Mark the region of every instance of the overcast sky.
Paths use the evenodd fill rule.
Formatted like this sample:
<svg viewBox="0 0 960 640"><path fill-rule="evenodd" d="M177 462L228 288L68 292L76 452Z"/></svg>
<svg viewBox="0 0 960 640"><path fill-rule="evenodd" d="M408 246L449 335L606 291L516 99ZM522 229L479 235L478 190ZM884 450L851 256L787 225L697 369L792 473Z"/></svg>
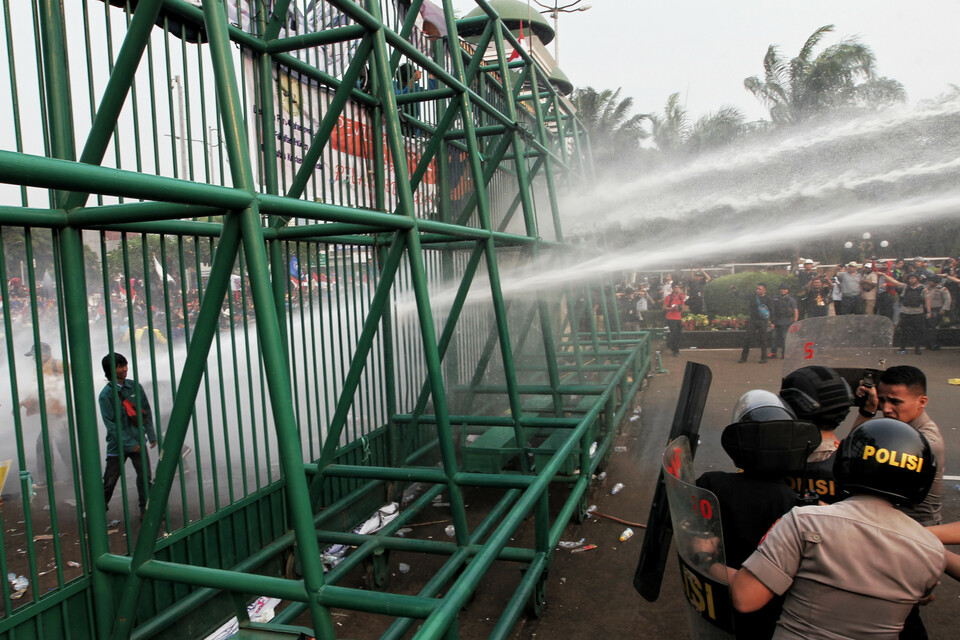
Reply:
<svg viewBox="0 0 960 640"><path fill-rule="evenodd" d="M627 0L584 0L583 5L591 5L589 11L559 15L560 65L575 87L591 86L600 89L623 87L621 95L634 98L635 113L661 111L669 94L679 91L692 119L727 104L740 108L749 120L768 117L765 108L743 86L744 77L762 74L762 60L769 44L778 44L783 56L793 58L809 35L822 25L835 24L835 32L824 39L823 44L834 44L844 37L857 36L875 52L879 74L895 79L904 84L910 104L946 92L950 83L960 84L960 0L801 0L676 0L662 1ZM454 6L465 14L476 6L473 0L454 0ZM560 0L561 6L573 0Z"/></svg>

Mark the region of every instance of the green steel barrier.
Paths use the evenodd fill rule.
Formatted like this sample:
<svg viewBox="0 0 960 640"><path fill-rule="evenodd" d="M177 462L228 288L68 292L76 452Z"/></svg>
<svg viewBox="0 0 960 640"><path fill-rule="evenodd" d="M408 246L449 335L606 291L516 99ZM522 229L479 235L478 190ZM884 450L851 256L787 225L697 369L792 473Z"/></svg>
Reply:
<svg viewBox="0 0 960 640"><path fill-rule="evenodd" d="M557 289L506 295L503 284L531 262L545 269L570 259L561 224L561 194L593 178L588 138L543 69L484 0L481 16L457 21L449 2L428 36L421 19L422 0L31 0L2 0L8 100L0 102L5 128L0 151L0 292L4 378L0 406L11 408L7 437L0 441L0 548L0 639L205 637L235 614L242 629L252 628L245 606L252 594L284 599L287 606L261 632L299 625L321 640L336 638L332 606L394 617L383 637L457 638L457 615L494 562L522 562L527 568L491 637L506 638L528 602L539 611L553 549L569 519L581 517L592 473L604 464L620 423L650 366L650 335L621 331L611 283L565 283ZM121 352L142 389L130 403L131 444L116 452L122 473L109 503L103 487L107 430L101 411L127 412L100 360ZM415 593L390 593L384 570L390 549L443 556L442 568ZM395 537L443 493L456 534L448 541ZM371 535L350 532L385 502L396 501L411 484L424 489L389 525ZM481 473L465 467L465 449L492 429L504 429L504 444L476 453L497 467ZM477 487L497 497L481 519L468 518L463 491ZM509 539L531 511L536 525L532 547L508 546ZM134 466L154 472L143 511ZM546 507L551 485L567 495L558 513ZM328 552L333 544L356 547L336 564ZM353 587L357 574L366 574L375 590Z"/></svg>

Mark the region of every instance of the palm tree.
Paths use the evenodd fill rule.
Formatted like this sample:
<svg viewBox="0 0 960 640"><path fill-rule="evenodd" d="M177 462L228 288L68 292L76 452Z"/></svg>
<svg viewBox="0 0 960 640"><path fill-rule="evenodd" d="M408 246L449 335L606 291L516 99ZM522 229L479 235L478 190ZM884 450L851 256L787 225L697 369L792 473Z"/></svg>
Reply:
<svg viewBox="0 0 960 640"><path fill-rule="evenodd" d="M875 76L875 57L871 49L854 38L844 40L826 48L814 57L814 50L826 34L834 31L834 25L826 25L816 30L807 40L796 57L788 61L781 56L776 45L770 45L763 61L764 79L752 76L744 80L744 86L766 105L775 124L799 123L833 109L854 107L875 109L905 100L905 93L901 84L895 80Z"/></svg>
<svg viewBox="0 0 960 640"><path fill-rule="evenodd" d="M691 129L685 143L686 148L691 152L698 153L723 146L736 140L746 132L746 128L744 115L738 108L730 106L723 106L716 111L700 117Z"/></svg>
<svg viewBox="0 0 960 640"><path fill-rule="evenodd" d="M689 128L686 108L679 103L679 92L675 92L669 96L664 108L663 115L653 114L649 116L652 126L653 139L659 150L667 153L680 151L689 135Z"/></svg>
<svg viewBox="0 0 960 640"><path fill-rule="evenodd" d="M683 152L698 153L730 143L739 137L745 131L744 116L740 110L731 106L723 106L714 112L703 115L691 127L686 109L679 101L680 93L674 93L669 96L662 114L650 114L653 140L659 150L668 154Z"/></svg>
<svg viewBox="0 0 960 640"><path fill-rule="evenodd" d="M620 98L621 87L614 91L608 89L598 92L590 87L575 90L571 99L577 111L577 115L584 124L589 134L595 162L601 166L630 160L639 148L639 143L649 135L642 125L647 116L643 114L628 115L633 105L633 98Z"/></svg>

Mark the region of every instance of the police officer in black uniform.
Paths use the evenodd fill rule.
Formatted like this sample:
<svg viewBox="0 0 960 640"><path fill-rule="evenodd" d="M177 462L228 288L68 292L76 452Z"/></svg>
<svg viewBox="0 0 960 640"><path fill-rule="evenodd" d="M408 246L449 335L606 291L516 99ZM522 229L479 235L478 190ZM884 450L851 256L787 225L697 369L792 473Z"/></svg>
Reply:
<svg viewBox="0 0 960 640"><path fill-rule="evenodd" d="M802 473L806 458L820 441L819 432L810 422L799 422L779 397L768 391L754 390L742 395L734 410L734 423L724 429L720 440L724 449L743 473L706 472L697 479L697 485L714 493L720 505L724 552L727 566L737 569L754 550L773 523L797 504L797 496L784 480L789 476ZM769 604L758 611L748 614L734 613L734 627L737 640L769 640L773 634L782 603L781 598L774 598Z"/></svg>
<svg viewBox="0 0 960 640"><path fill-rule="evenodd" d="M812 422L820 431L821 439L819 446L808 456L804 479L796 475L790 478L791 487L796 491L817 493L821 501L829 504L840 500L833 477L833 457L840 443L834 431L845 419L854 403L853 393L849 385L836 371L829 367L814 365L800 368L783 378L781 386L780 396L800 420Z"/></svg>

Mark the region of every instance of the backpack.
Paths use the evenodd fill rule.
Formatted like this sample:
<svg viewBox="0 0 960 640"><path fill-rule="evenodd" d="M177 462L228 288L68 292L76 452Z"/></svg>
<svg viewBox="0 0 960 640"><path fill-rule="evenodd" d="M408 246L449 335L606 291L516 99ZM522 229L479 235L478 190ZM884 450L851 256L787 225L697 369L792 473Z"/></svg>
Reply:
<svg viewBox="0 0 960 640"><path fill-rule="evenodd" d="M756 298L758 307L758 312L761 319L765 320L769 320L770 316L770 311L767 305L762 303L758 294Z"/></svg>

